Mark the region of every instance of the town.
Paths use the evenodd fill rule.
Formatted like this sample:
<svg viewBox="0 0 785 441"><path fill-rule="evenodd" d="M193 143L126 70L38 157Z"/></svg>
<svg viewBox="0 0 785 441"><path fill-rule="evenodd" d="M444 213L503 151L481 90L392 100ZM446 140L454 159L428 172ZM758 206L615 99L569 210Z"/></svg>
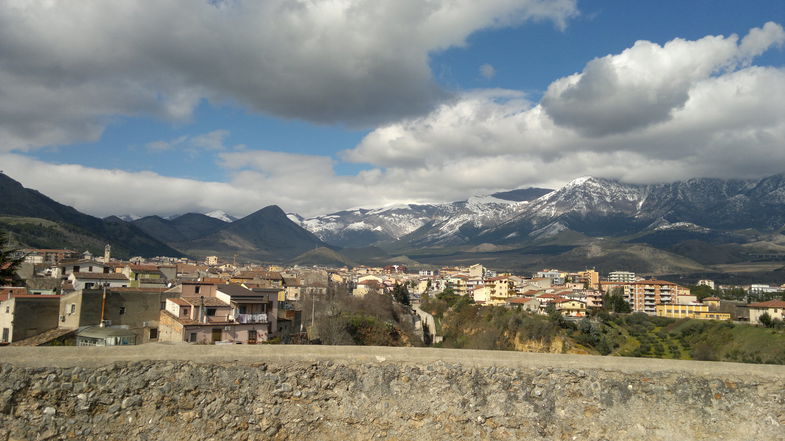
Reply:
<svg viewBox="0 0 785 441"><path fill-rule="evenodd" d="M479 264L412 271L401 265L344 267L336 268L246 264L222 261L214 255L200 261L184 258L132 258L125 262L111 257L111 246L107 244L103 257L64 249L23 249L11 256L20 262L12 285L0 287L0 343L15 345L50 345L105 346L142 344L151 342L209 344L305 343L318 341L318 330L313 327L316 314L325 306L324 300L339 293L360 299L371 294L384 295L406 307L413 306L411 320L421 340L435 343L433 317L417 307L422 299L449 293L481 306L502 306L540 315L558 314L568 320L579 320L603 309L618 312L640 313L658 317L741 322L752 325L775 326L782 325L785 287L756 284L745 286L727 286L701 279L691 288L664 280L648 279L624 270L602 275L592 269L574 272L548 268L528 276L497 272Z"/></svg>

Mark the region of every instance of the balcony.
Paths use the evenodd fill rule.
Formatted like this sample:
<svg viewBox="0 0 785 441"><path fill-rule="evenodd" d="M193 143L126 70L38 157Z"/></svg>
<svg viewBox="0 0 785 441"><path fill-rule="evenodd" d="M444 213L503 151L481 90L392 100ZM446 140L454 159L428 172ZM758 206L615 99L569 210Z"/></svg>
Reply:
<svg viewBox="0 0 785 441"><path fill-rule="evenodd" d="M235 315L235 321L242 324L253 323L268 323L268 319L267 314L263 313L258 314L239 314Z"/></svg>

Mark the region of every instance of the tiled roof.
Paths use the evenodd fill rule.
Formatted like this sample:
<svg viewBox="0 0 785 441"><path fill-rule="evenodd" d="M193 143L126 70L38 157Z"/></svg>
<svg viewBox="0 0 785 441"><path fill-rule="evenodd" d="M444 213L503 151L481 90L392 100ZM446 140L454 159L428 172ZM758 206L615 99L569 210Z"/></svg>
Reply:
<svg viewBox="0 0 785 441"><path fill-rule="evenodd" d="M747 307L758 308L785 308L785 301L777 299L771 300L763 302L753 303L747 305Z"/></svg>
<svg viewBox="0 0 785 441"><path fill-rule="evenodd" d="M233 297L254 296L259 295L252 291L245 288L239 285L235 284L221 284L223 285L218 285L217 290L225 294L227 294Z"/></svg>
<svg viewBox="0 0 785 441"><path fill-rule="evenodd" d="M76 272L78 273L73 273L74 277L78 279L101 280L123 280L128 281L127 277L123 274L119 273L96 273Z"/></svg>
<svg viewBox="0 0 785 441"><path fill-rule="evenodd" d="M182 297L179 299L188 303L195 306L200 306L203 300L205 307L227 307L231 306L226 303L215 297L195 297L191 296L189 297Z"/></svg>

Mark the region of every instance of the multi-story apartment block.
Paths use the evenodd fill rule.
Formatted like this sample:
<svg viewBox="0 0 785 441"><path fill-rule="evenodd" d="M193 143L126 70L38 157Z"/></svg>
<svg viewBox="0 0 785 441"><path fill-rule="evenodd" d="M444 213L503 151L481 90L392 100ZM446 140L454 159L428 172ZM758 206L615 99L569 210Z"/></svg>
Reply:
<svg viewBox="0 0 785 441"><path fill-rule="evenodd" d="M654 315L656 312L656 305L674 303L677 296L683 294L689 294L689 290L674 283L666 281L656 280L644 280L630 284L631 288L627 294L627 299L631 306L634 312L643 312Z"/></svg>
<svg viewBox="0 0 785 441"><path fill-rule="evenodd" d="M608 281L612 282L629 283L634 283L637 279L635 272L621 271L615 271L608 274Z"/></svg>

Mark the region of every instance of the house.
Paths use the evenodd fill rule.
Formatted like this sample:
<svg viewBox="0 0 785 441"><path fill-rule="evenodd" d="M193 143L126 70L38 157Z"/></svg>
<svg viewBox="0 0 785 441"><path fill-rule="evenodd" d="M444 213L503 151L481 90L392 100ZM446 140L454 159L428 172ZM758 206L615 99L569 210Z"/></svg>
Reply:
<svg viewBox="0 0 785 441"><path fill-rule="evenodd" d="M238 285L217 285L214 297L203 296L174 298L167 300L165 309L160 313L160 322L161 326L160 341L170 342L213 343L239 343L252 344L269 339L277 328L277 289L273 292L255 292Z"/></svg>
<svg viewBox="0 0 785 441"><path fill-rule="evenodd" d="M108 326L120 326L127 329L136 336L134 344L139 344L158 341L160 311L165 308L167 299L179 296L178 293L152 288L108 288L105 295L102 289L86 290L80 290L63 295L60 300L59 319L59 327L66 329L76 329L89 326L99 326L102 322Z"/></svg>
<svg viewBox="0 0 785 441"><path fill-rule="evenodd" d="M490 294L490 289L484 285L477 285L471 290L472 297L475 303L480 304L487 304L491 301Z"/></svg>
<svg viewBox="0 0 785 441"><path fill-rule="evenodd" d="M383 288L382 283L378 281L373 279L358 281L357 285L352 292L353 295L359 297L363 297L371 292L377 292L381 293Z"/></svg>
<svg viewBox="0 0 785 441"><path fill-rule="evenodd" d="M217 284L215 283L200 281L185 281L181 283L181 296L186 297L197 297L202 296L211 297L215 297L216 294Z"/></svg>
<svg viewBox="0 0 785 441"><path fill-rule="evenodd" d="M14 294L21 291L6 291L0 295L0 342L7 343L18 341L38 335L48 330L57 328L60 296L50 295L45 296L41 295Z"/></svg>
<svg viewBox="0 0 785 441"><path fill-rule="evenodd" d="M25 282L29 294L42 295L56 295L61 293L61 280L55 278L41 277L27 279Z"/></svg>
<svg viewBox="0 0 785 441"><path fill-rule="evenodd" d="M93 260L82 259L78 260L65 261L61 262L58 268L57 274L53 274L53 277L59 277L66 278L73 273L108 273L112 272L110 266Z"/></svg>
<svg viewBox="0 0 785 441"><path fill-rule="evenodd" d="M74 272L69 275L67 279L72 285L74 290L93 289L97 289L105 286L108 288L112 288L129 287L129 280L125 275L117 273L87 272L88 273L78 272Z"/></svg>
<svg viewBox="0 0 785 441"><path fill-rule="evenodd" d="M783 320L785 315L785 301L781 300L772 300L764 302L752 303L747 305L749 312L749 319L751 324L760 324L760 317L764 314L768 314L771 319L776 319Z"/></svg>
<svg viewBox="0 0 785 441"><path fill-rule="evenodd" d="M118 270L117 272L126 276L129 281L129 287L154 287L165 286L166 278L156 265L143 265L129 264Z"/></svg>
<svg viewBox="0 0 785 441"><path fill-rule="evenodd" d="M586 303L582 301L578 300L562 298L560 299L555 299L553 302L557 311L563 315L569 317L585 317L587 308Z"/></svg>
<svg viewBox="0 0 785 441"><path fill-rule="evenodd" d="M508 306L518 308L522 310L534 313L539 313L540 307L540 302L536 298L530 297L514 297L507 300Z"/></svg>

